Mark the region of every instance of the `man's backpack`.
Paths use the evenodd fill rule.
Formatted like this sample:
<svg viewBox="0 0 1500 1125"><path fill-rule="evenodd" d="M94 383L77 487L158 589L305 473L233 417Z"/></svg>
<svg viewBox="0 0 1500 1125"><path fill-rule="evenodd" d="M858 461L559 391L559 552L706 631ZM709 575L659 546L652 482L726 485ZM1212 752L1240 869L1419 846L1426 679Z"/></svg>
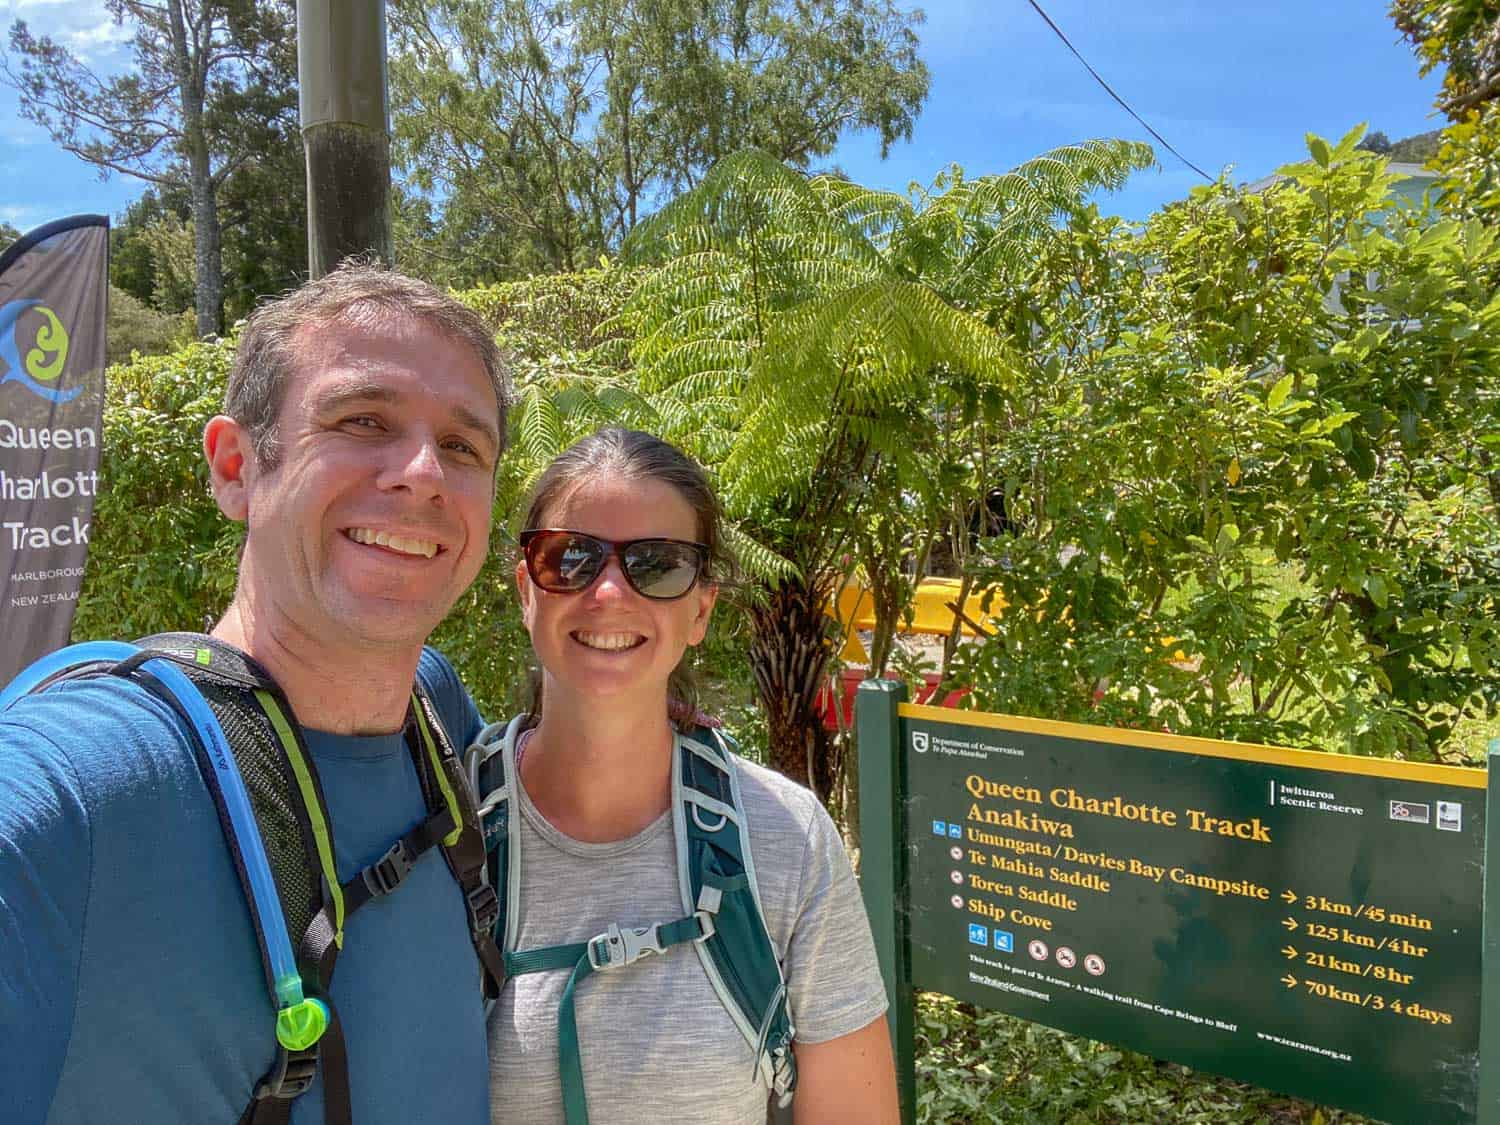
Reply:
<svg viewBox="0 0 1500 1125"><path fill-rule="evenodd" d="M201 634L168 632L136 642L93 642L71 646L34 663L0 693L0 712L21 696L66 679L107 674L130 678L162 698L190 727L200 770L213 799L250 910L270 996L277 1011L275 1063L255 1089L238 1125L286 1125L294 1098L306 1091L321 1068L326 1125L352 1125L347 1061L341 1027L329 992L347 918L367 902L395 891L420 855L439 846L468 904L471 935L484 972L486 996L497 996L505 971L493 937L499 901L487 883L481 828L464 773L420 678L413 690L404 731L430 817L392 845L382 858L345 883L338 881L329 816L314 764L285 695L261 666L233 646Z"/></svg>
<svg viewBox="0 0 1500 1125"><path fill-rule="evenodd" d="M574 1007L575 990L592 972L620 970L650 953L662 953L672 946L690 942L725 1010L753 1050L758 1069L783 1107L790 1101L797 1079L792 1045L794 1030L781 967L767 929L758 891L733 752L721 731L701 726L674 739L672 782L672 822L684 916L636 929L614 924L587 942L516 951L521 877L520 833L512 831L510 779L516 777L516 743L523 717L487 727L465 756L470 784L478 798L491 883L500 905L494 932L508 975L571 968L558 1014L559 1064L567 1125L586 1125L588 1117Z"/></svg>

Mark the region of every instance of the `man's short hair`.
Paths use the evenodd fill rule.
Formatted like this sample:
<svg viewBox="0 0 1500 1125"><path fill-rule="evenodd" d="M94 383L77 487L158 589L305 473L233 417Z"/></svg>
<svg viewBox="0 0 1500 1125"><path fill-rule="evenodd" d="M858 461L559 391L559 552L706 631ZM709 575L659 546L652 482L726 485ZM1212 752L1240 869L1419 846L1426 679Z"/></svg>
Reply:
<svg viewBox="0 0 1500 1125"><path fill-rule="evenodd" d="M228 380L224 411L250 434L257 463L270 470L280 461L276 425L289 381L296 365L296 337L305 330L338 324L367 325L388 321L415 320L472 349L488 375L497 400L500 438L504 441L506 410L511 401L510 373L490 329L481 316L432 284L402 275L379 264L352 258L326 275L257 308L245 323Z"/></svg>

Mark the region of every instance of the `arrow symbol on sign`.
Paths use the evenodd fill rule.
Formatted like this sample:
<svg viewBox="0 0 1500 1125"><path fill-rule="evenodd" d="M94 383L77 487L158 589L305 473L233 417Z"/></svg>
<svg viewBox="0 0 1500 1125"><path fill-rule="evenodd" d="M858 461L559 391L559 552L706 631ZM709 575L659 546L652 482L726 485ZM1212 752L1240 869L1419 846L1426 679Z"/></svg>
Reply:
<svg viewBox="0 0 1500 1125"><path fill-rule="evenodd" d="M1289 974L1280 978L1287 988L1295 988L1298 982L1298 981Z"/></svg>
<svg viewBox="0 0 1500 1125"><path fill-rule="evenodd" d="M1298 924L1293 918L1285 918L1281 924L1290 931L1294 931L1298 928Z"/></svg>
<svg viewBox="0 0 1500 1125"><path fill-rule="evenodd" d="M1282 893L1282 898L1284 902L1291 903L1296 901L1298 897L1297 893L1287 890Z"/></svg>
<svg viewBox="0 0 1500 1125"><path fill-rule="evenodd" d="M1297 955L1297 951L1291 946L1283 947L1281 951L1283 955L1290 959L1294 959Z"/></svg>

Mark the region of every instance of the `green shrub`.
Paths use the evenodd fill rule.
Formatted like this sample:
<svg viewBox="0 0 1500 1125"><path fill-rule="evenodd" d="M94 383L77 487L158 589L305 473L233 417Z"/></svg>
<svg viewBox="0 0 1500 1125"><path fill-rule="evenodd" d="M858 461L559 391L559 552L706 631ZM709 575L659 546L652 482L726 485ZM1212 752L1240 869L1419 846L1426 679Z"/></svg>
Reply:
<svg viewBox="0 0 1500 1125"><path fill-rule="evenodd" d="M112 365L129 361L134 353L145 355L158 355L183 347L194 339L194 320L191 311L178 314L160 313L126 291L111 284L109 291L106 362Z"/></svg>
<svg viewBox="0 0 1500 1125"><path fill-rule="evenodd" d="M1483 752L1473 732L1500 707L1500 472L1500 403L1493 370L1500 351L1500 242L1481 224L1396 205L1384 161L1353 149L1357 131L1333 146L1313 137L1308 161L1282 169L1282 181L1263 193L1210 184L1131 229L1091 212L1072 217L1002 309L1004 321L1035 340L1004 433L995 438L991 480L1006 496L1008 532L983 542L971 575L1006 599L995 637L963 651L955 674L983 709L1381 756L1465 763Z"/></svg>
<svg viewBox="0 0 1500 1125"><path fill-rule="evenodd" d="M221 516L208 489L208 471L200 447L203 424L219 410L232 353L231 342L194 344L165 356L144 357L110 368L104 418L100 489L95 504L88 565L73 625L74 638L132 637L169 629L201 629L206 621L222 613L232 594L241 529Z"/></svg>
<svg viewBox="0 0 1500 1125"><path fill-rule="evenodd" d="M463 302L480 313L495 327L499 341L521 360L544 364L564 352L584 352L612 339L617 331L610 324L643 276L641 271L608 266L571 274L544 275L477 288L457 294Z"/></svg>
<svg viewBox="0 0 1500 1125"><path fill-rule="evenodd" d="M1034 1024L995 1012L982 1011L937 994L920 993L917 1002L917 1120L920 1125L975 1125L1024 1121L1030 1125L1135 1125L1139 1123L1177 1122L1194 1125L1295 1125L1356 1125L1368 1119L1340 1110L1322 1109L1307 1102Z"/></svg>

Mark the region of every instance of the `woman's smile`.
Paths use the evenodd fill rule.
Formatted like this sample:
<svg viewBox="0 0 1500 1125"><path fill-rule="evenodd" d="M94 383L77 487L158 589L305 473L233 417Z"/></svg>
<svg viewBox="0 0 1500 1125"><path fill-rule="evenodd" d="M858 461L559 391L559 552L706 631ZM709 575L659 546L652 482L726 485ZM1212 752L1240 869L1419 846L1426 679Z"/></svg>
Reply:
<svg viewBox="0 0 1500 1125"><path fill-rule="evenodd" d="M645 643L646 638L639 633L629 632L606 632L575 630L569 635L578 643L591 649L603 651L616 652L635 648Z"/></svg>

